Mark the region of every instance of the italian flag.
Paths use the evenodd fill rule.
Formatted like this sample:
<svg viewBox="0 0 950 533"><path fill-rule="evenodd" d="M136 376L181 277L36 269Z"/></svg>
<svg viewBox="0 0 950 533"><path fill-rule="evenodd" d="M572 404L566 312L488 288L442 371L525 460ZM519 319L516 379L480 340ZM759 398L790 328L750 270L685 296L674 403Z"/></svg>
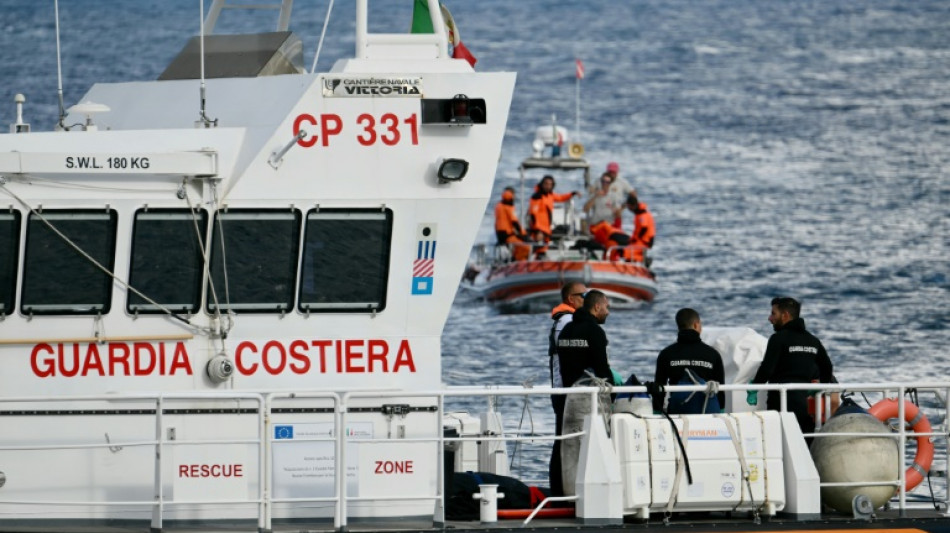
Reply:
<svg viewBox="0 0 950 533"><path fill-rule="evenodd" d="M451 14L445 6L439 3L448 33L449 40L453 46L452 57L456 59L465 59L473 68L477 60L464 45L461 40L458 29ZM413 15L412 23L410 33L434 33L434 29L429 9L427 0L414 0Z"/></svg>

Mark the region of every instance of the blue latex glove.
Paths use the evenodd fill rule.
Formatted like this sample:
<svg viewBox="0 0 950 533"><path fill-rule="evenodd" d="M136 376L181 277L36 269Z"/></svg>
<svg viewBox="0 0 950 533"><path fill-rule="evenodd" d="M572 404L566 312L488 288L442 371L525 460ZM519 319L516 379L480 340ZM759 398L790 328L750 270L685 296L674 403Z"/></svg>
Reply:
<svg viewBox="0 0 950 533"><path fill-rule="evenodd" d="M757 405L758 401L758 390L748 390L747 393L747 398L746 400L748 405L753 406Z"/></svg>
<svg viewBox="0 0 950 533"><path fill-rule="evenodd" d="M621 386L624 384L624 380L622 376L616 371L612 369L611 370L611 371L613 379L613 384L616 386Z"/></svg>

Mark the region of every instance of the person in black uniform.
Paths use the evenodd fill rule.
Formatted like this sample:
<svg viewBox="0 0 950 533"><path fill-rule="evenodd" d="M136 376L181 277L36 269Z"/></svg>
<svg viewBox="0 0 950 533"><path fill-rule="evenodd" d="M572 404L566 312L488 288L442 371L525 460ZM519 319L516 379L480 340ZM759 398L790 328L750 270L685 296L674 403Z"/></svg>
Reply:
<svg viewBox="0 0 950 533"><path fill-rule="evenodd" d="M586 375L585 370L590 369L595 376L605 379L612 383L617 383L608 361L607 352L608 341L605 333L601 326L609 314L609 302L607 296L599 290L588 290L583 301L583 306L574 311L572 320L564 326L557 338L557 353L562 387L570 387ZM565 443L559 448L559 452L569 457L578 449ZM562 471L564 462L570 464L570 458L558 457L558 465L549 465L552 470L556 468ZM561 436L568 421L562 418L562 424L556 433ZM560 489L564 491L565 480L562 472L557 477L561 484Z"/></svg>
<svg viewBox="0 0 950 533"><path fill-rule="evenodd" d="M553 322L549 335L549 366L552 388L562 388L561 376L557 354L557 340L565 326L572 321L574 312L583 305L584 297L588 289L584 283L579 281L569 281L562 286L561 291L562 302L551 311L551 317ZM560 456L561 440L554 440L552 448L552 454L549 463L549 477L551 494L555 496L563 496L563 484L561 476L561 463ZM559 395L551 395L552 406L555 414L555 430L557 435L562 434L564 410L566 398L564 394Z"/></svg>
<svg viewBox="0 0 950 533"><path fill-rule="evenodd" d="M822 343L813 335L806 330L804 320L799 316L801 305L797 300L789 297L779 297L772 300L769 320L772 324L775 332L769 339L763 360L751 384L774 383L835 383L832 363ZM808 391L787 391L788 409L795 414L803 433L812 433L815 427L813 418L808 414L807 399ZM770 410L780 410L780 395L778 391L769 391L766 407ZM757 391L749 391L747 401L751 405L757 404Z"/></svg>
<svg viewBox="0 0 950 533"><path fill-rule="evenodd" d="M658 355L654 382L659 385L674 384L691 384L695 382L685 375L687 370L703 382L715 381L721 384L724 382L724 370L721 354L699 338L702 328L700 314L691 308L682 308L674 315L678 329L677 342L663 349ZM683 400L694 393L677 393L671 396L668 412L672 414L693 414L701 412L704 402L703 393L695 393L687 404ZM718 405L707 406L706 412L718 412L725 404L725 393L720 391L716 397ZM653 397L653 407L655 411L662 411L665 395L657 392Z"/></svg>
<svg viewBox="0 0 950 533"><path fill-rule="evenodd" d="M597 377L613 382L614 377L607 358L607 337L600 325L604 323L609 313L609 301L606 295L598 290L589 290L585 296L583 306L574 312L572 321L563 327L557 342L557 351L563 387L570 387L579 379L585 376L585 370L590 368Z"/></svg>

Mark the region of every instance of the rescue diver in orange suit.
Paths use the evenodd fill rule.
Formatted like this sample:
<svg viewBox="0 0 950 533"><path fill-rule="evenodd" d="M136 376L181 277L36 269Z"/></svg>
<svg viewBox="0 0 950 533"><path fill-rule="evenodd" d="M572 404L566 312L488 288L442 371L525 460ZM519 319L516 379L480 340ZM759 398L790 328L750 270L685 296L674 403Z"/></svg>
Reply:
<svg viewBox="0 0 950 533"><path fill-rule="evenodd" d="M517 216L516 210L514 206L515 193L513 187L507 187L502 191L501 199L495 207L495 231L498 245L510 245L512 259L524 260L529 258L531 246L525 243L526 237Z"/></svg>
<svg viewBox="0 0 950 533"><path fill-rule="evenodd" d="M568 193L558 194L554 193L555 181L552 175L545 175L535 188L536 192L532 195L529 206L529 234L534 241L545 244L536 249L535 253L539 258L545 254L548 247L545 245L551 241L552 229L552 216L555 203L566 202L579 193L575 191Z"/></svg>
<svg viewBox="0 0 950 533"><path fill-rule="evenodd" d="M624 255L626 260L644 263L645 255L645 249L652 248L655 239L656 229L654 220L652 215L649 211L646 203L640 202L636 193L631 193L627 196L626 205L627 209L634 213L634 228L633 233Z"/></svg>

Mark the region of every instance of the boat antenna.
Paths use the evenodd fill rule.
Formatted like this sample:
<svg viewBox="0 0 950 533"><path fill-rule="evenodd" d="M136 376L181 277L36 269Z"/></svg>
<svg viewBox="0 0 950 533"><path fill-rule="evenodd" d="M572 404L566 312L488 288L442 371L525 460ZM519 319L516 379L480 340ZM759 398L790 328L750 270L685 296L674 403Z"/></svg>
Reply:
<svg viewBox="0 0 950 533"><path fill-rule="evenodd" d="M310 73L314 73L317 65L318 60L320 56L325 36L330 18L332 9L334 4L334 0L330 0L327 12L321 33L318 44L316 52Z"/></svg>
<svg viewBox="0 0 950 533"><path fill-rule="evenodd" d="M199 122L206 128L217 126L217 119L209 119L206 114L206 94L205 71L205 49L204 45L205 29L204 0L199 0L200 33L199 38L200 74L200 107Z"/></svg>
<svg viewBox="0 0 950 533"><path fill-rule="evenodd" d="M56 43L57 72L58 86L58 97L59 113L57 129L62 130L66 130L65 123L65 114L63 90L63 80L61 63L60 29L59 18L58 0L54 0L55 31Z"/></svg>

